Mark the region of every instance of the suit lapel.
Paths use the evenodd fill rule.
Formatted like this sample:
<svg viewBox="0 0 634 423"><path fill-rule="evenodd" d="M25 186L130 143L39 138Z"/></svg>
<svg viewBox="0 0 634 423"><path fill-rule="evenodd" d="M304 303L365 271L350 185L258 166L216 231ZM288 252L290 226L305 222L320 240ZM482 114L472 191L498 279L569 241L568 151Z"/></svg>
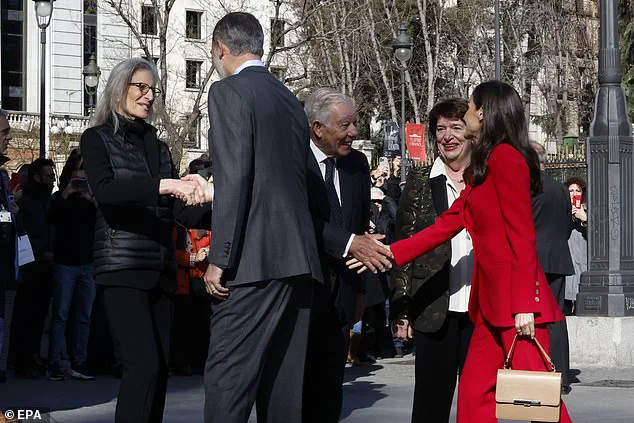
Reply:
<svg viewBox="0 0 634 423"><path fill-rule="evenodd" d="M446 178L444 175L440 175L433 178L429 179L429 183L432 195L432 199L437 215L440 215L445 212L448 208L448 202L446 182Z"/></svg>
<svg viewBox="0 0 634 423"><path fill-rule="evenodd" d="M309 153L308 166L308 173L307 178L308 186L310 191L309 194L311 197L319 199L313 203L317 206L324 217L329 215L327 196L324 180L316 158L312 152Z"/></svg>
<svg viewBox="0 0 634 423"><path fill-rule="evenodd" d="M351 223L352 211L354 199L354 176L350 169L348 162L345 158L342 158L337 160L337 168L339 179L342 209L344 217L344 221L346 228L349 228Z"/></svg>

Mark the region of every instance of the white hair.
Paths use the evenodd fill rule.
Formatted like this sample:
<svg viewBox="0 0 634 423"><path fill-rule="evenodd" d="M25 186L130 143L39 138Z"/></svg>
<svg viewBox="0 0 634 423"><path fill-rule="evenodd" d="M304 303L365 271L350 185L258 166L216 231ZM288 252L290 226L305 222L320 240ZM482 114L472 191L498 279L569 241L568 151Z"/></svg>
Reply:
<svg viewBox="0 0 634 423"><path fill-rule="evenodd" d="M135 72L142 69L151 72L153 76L155 85L159 85L159 77L158 72L154 64L142 58L134 57L122 61L115 66L112 70L100 99L97 105L91 124L95 126L105 123L112 118L114 125L114 132L118 130L119 124L118 111L125 110L126 98L130 83ZM153 114L153 107L149 111L148 120L151 121Z"/></svg>
<svg viewBox="0 0 634 423"><path fill-rule="evenodd" d="M342 103L348 104L356 113L356 106L353 99L346 95L332 88L326 87L322 87L313 92L305 101L304 107L310 126L315 122L319 122L323 124L331 124L331 119L332 107L337 104Z"/></svg>

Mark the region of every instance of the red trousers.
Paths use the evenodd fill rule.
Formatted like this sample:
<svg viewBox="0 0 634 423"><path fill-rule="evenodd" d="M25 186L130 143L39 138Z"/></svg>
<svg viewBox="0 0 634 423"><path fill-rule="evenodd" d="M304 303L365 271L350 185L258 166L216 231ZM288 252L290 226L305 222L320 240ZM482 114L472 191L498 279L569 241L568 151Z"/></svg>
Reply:
<svg viewBox="0 0 634 423"><path fill-rule="evenodd" d="M464 368L461 374L458 390L458 404L457 423L489 423L498 422L495 416L495 410L496 406L495 397L497 370L503 367L505 355L508 351L516 333L515 328L496 328L485 322L480 315L475 323L475 327L470 343ZM511 364L513 369L520 370L537 370L542 371L549 370L548 366L534 343L529 340L522 339L517 342ZM546 325L537 325L536 330L536 338L550 355L549 335ZM562 400L560 423L573 423Z"/></svg>

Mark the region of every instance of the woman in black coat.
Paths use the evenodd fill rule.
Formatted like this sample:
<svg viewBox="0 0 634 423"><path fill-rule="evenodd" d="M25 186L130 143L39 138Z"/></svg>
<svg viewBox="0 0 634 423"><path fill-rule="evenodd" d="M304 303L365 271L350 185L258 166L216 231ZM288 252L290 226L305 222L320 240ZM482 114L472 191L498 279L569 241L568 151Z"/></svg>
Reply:
<svg viewBox="0 0 634 423"><path fill-rule="evenodd" d="M132 58L120 63L112 70L94 117L93 126L83 133L80 146L90 186L98 203L94 250L95 282L104 289L104 306L114 340L119 344L123 369L115 418L115 422L161 422L163 414L168 374L167 362L171 313L171 295L176 289L173 232L175 219L173 209L175 196L189 204L198 204L210 199L203 188L204 181L176 179L170 153L166 144L158 140L155 128L150 124L155 98L160 92L158 74L154 65L144 59ZM206 210L199 207L197 212Z"/></svg>

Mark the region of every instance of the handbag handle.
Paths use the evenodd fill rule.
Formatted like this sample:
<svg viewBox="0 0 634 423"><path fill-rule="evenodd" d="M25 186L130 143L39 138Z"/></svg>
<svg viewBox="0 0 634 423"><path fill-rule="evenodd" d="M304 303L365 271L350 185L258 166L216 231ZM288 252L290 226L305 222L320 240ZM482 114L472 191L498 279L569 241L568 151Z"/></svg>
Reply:
<svg viewBox="0 0 634 423"><path fill-rule="evenodd" d="M550 356L546 352L542 346L536 338L531 339L535 342L543 358L546 359L552 370L552 372L556 372L556 368ZM518 336L516 333L508 353L505 359L504 365L504 369L510 369L511 367L510 362L517 342Z"/></svg>

